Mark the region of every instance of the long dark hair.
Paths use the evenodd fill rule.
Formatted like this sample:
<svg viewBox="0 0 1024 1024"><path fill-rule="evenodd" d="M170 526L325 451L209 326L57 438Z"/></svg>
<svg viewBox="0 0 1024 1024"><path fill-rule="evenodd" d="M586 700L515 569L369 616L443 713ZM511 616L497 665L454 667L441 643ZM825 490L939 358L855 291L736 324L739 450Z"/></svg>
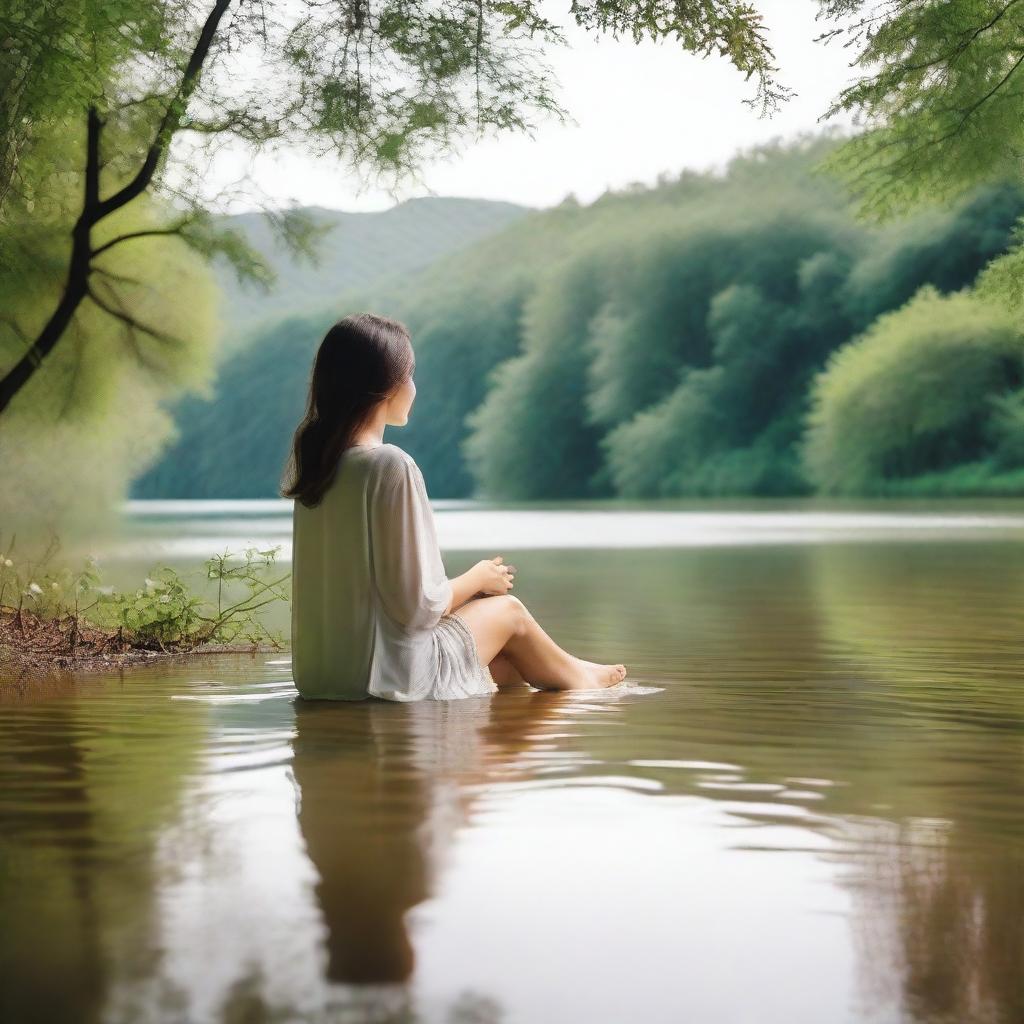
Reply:
<svg viewBox="0 0 1024 1024"><path fill-rule="evenodd" d="M400 321L369 313L359 313L345 317L331 327L320 344L312 367L305 415L295 432L285 475L291 482L282 483L281 496L296 499L309 508L318 505L334 478L342 455L374 406L391 394L412 372L414 359L409 330Z"/></svg>

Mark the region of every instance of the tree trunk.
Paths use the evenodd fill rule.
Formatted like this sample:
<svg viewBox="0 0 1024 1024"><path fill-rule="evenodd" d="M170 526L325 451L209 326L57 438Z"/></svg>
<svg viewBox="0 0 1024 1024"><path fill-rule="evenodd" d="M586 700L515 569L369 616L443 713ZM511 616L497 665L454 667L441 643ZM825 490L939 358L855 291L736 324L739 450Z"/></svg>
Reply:
<svg viewBox="0 0 1024 1024"><path fill-rule="evenodd" d="M140 169L130 182L112 196L101 201L99 193L101 120L95 106L88 109L87 149L82 211L72 232L72 252L68 275L63 294L55 310L31 346L14 367L0 379L0 417L60 340L81 303L88 294L92 259L91 228L101 220L126 205L149 188L161 156L177 128L182 114L195 88L222 18L232 0L216 0L203 26L185 69L176 94L166 109Z"/></svg>

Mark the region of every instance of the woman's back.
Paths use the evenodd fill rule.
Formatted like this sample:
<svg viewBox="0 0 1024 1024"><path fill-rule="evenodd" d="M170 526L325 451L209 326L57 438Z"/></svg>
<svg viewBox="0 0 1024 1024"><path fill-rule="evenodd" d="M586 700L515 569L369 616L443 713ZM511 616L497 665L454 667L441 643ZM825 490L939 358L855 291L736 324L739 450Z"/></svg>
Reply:
<svg viewBox="0 0 1024 1024"><path fill-rule="evenodd" d="M337 475L318 506L310 509L296 500L293 512L292 649L294 679L302 696L328 696L344 699L360 699L365 697L372 652L373 634L367 490L377 449L361 446L347 450L340 461Z"/></svg>
<svg viewBox="0 0 1024 1024"><path fill-rule="evenodd" d="M429 692L437 673L437 650L432 631L449 605L452 591L441 560L432 515L421 473L410 455L391 443L351 446L342 455L335 477L318 506L309 508L296 500L293 513L292 665L295 684L302 697L357 700L373 695L395 700L418 700Z"/></svg>

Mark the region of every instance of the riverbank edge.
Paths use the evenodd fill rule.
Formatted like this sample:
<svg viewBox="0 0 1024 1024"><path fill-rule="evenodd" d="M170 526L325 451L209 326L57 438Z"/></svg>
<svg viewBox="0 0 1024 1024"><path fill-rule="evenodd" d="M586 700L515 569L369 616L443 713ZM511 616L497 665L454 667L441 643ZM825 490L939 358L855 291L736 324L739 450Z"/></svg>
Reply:
<svg viewBox="0 0 1024 1024"><path fill-rule="evenodd" d="M68 616L58 619L41 619L29 611L6 606L0 606L0 690L9 689L20 690L57 681L92 677L105 672L119 673L145 665L218 654L286 653L287 647L270 643L173 645L155 647L134 642L120 629L106 629Z"/></svg>

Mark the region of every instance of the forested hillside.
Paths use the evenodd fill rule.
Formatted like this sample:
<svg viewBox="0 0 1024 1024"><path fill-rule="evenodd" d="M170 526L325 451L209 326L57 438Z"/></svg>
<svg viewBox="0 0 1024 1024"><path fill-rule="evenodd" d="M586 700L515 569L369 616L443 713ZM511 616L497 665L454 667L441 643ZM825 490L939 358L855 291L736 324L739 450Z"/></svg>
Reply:
<svg viewBox="0 0 1024 1024"><path fill-rule="evenodd" d="M1007 248L1024 199L1018 186L986 185L955 204L879 228L856 221L835 181L813 171L833 143L821 138L764 147L735 158L724 175L687 173L654 187L608 193L587 207L571 201L527 216L419 272L346 292L324 307L264 325L245 350L224 366L212 401L190 401L178 412L181 440L135 488L137 497L274 497L293 429L302 411L311 358L327 326L340 315L363 308L398 316L410 326L417 354L417 397L408 426L384 434L418 459L434 497L481 495L510 499L583 497L835 493L1022 491L1022 342L1010 319L965 291L988 261Z"/></svg>
<svg viewBox="0 0 1024 1024"><path fill-rule="evenodd" d="M226 220L266 257L278 280L267 292L240 286L227 261L217 260L213 266L223 293L222 312L224 326L222 349L227 355L250 337L252 330L291 314L300 314L332 305L342 290L368 285L380 279L424 269L439 258L492 234L529 212L528 208L511 203L451 197L423 197L408 200L382 212L356 213L310 207L306 211L313 223L327 229L320 239L318 264L291 259L261 213L238 214Z"/></svg>

